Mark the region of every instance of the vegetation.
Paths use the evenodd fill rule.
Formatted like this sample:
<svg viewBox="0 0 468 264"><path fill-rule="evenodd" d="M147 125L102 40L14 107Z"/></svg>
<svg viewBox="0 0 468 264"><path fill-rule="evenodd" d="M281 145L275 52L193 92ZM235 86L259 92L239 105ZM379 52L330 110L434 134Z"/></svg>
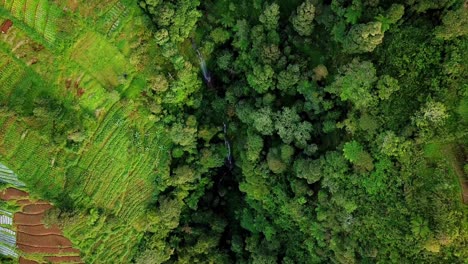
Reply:
<svg viewBox="0 0 468 264"><path fill-rule="evenodd" d="M14 26L0 36L0 162L15 172L34 197L50 200L57 206L47 214L48 224L58 224L80 250L85 263L465 263L468 258L468 101L467 70L468 30L466 1L313 0L267 1L191 0L27 1L0 1L0 24L10 19ZM10 175L0 173L0 180L9 183Z"/></svg>

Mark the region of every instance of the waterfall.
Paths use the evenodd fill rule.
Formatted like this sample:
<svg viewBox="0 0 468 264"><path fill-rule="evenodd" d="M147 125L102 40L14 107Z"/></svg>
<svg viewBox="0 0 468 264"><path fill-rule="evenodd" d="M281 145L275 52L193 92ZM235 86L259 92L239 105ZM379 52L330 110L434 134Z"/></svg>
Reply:
<svg viewBox="0 0 468 264"><path fill-rule="evenodd" d="M207 68L205 59L204 58L198 48L197 47L196 51L199 61L200 66L203 74L203 76L208 85L211 85L211 76Z"/></svg>
<svg viewBox="0 0 468 264"><path fill-rule="evenodd" d="M205 80L207 85L211 88L212 88L212 79L209 71L207 67L206 62L202 54L196 44L193 38L191 40L193 50L197 53L197 55L204 80ZM224 140L225 146L227 150L226 158L226 162L229 169L230 170L234 169L233 168L233 159L231 151L231 144L228 139L227 136L227 126L226 122L223 122Z"/></svg>
<svg viewBox="0 0 468 264"><path fill-rule="evenodd" d="M227 126L225 122L223 122L224 140L226 148L228 152L227 153L226 158L228 165L229 169L232 170L233 166L233 161L231 151L231 146L229 141L227 138Z"/></svg>

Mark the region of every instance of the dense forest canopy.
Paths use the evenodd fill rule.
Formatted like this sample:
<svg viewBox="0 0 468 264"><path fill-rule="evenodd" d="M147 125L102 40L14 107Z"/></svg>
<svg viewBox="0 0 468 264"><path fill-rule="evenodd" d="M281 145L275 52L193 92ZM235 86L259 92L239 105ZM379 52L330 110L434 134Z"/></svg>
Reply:
<svg viewBox="0 0 468 264"><path fill-rule="evenodd" d="M96 109L67 97L55 97L42 88L23 98L21 93L1 102L0 114L6 118L17 116L57 153L57 163L67 176L61 184L29 188L38 195L53 201L58 206L48 216L49 221L67 228L85 220L91 233L105 225L126 226L125 201L113 195L108 202L94 193L105 187L82 187L87 196L69 186L79 186L85 165L107 165L108 160L148 167L148 177L141 181L136 170L122 184L138 182L142 187L135 187L133 205L141 203L126 225L131 226L128 262L146 263L467 263L468 250L468 2L463 0L253 0L142 0L118 2L123 5L138 6L142 13L134 25L144 27L143 33L135 33L136 44L123 49L115 38L115 46L126 56L118 57L118 81L111 80L113 74L94 77L102 86L108 105ZM116 138L103 132L110 115L121 123L112 130L128 138L123 148L110 149L107 157L88 162L85 156ZM72 50L70 56L84 61L82 67L89 66L103 72L109 71L106 60L86 60L112 44L93 45L86 41L95 33L87 33L77 43L90 49L84 56ZM98 254L90 239L80 240L83 232L70 228L70 236L86 254ZM32 78L32 87L45 87L46 79ZM0 148L0 157L11 157L6 144ZM71 41L58 44L55 50L66 50ZM88 262L103 263L108 260L89 257ZM35 179L23 179L28 185ZM31 70L26 74L39 75Z"/></svg>

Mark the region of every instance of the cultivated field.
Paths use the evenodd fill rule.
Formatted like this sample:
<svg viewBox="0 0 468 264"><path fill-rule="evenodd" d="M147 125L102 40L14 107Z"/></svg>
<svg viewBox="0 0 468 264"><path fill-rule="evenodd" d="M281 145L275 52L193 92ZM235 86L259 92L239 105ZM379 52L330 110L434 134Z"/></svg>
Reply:
<svg viewBox="0 0 468 264"><path fill-rule="evenodd" d="M0 236L0 243L9 245L8 249L16 249L12 255L19 258L19 264L34 263L83 263L77 249L73 248L73 245L69 239L63 236L63 232L56 226L48 228L44 226L43 219L46 211L53 207L50 203L39 200L31 200L28 193L14 188L8 188L1 191L0 195L0 199L11 203L12 202L20 206L19 210L14 214L13 219L12 228L16 231L4 232L1 234L9 234L12 238L4 240L5 236Z"/></svg>
<svg viewBox="0 0 468 264"><path fill-rule="evenodd" d="M37 250L34 243L43 243L30 234L41 234L64 247L52 249L59 254L69 254L76 259L77 251L70 248L71 242L81 253L82 261L89 263L128 263L134 255L134 249L143 236L145 228L142 224L148 204L157 187L156 180L168 173L170 141L163 128L151 121L150 114L137 102L133 101L132 95L138 95L146 89L145 82L132 80L146 80L154 70L147 61L138 59L136 47L142 48L140 43L150 22L133 1L98 1L2 0L0 4L0 24L9 19L13 24L7 33L0 36L0 161L15 172L33 197L31 201L47 199L53 202L65 196L79 209L76 216L65 219L63 231L71 241L67 242L58 236L59 229L46 230L39 225L30 225L26 223L40 223L43 212L50 205L24 201L19 202L26 211L17 214L15 219L19 224L18 242L29 240L19 248L25 252ZM66 127L55 127L53 117L69 120ZM156 54L152 46L144 45L145 54ZM58 138L57 129L61 129L66 138ZM8 174L2 174L0 169L0 177L8 181ZM56 256L43 261L61 261ZM90 213L91 209L96 210L97 216ZM14 113L1 106L15 109ZM45 107L52 104L53 108Z"/></svg>

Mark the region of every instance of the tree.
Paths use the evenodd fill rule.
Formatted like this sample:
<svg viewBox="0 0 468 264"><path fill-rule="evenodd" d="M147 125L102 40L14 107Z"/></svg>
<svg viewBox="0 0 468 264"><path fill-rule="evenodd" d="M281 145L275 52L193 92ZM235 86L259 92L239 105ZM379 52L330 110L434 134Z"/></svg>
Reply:
<svg viewBox="0 0 468 264"><path fill-rule="evenodd" d="M322 176L321 171L321 167L320 160L300 159L294 161L293 169L296 176L296 177L301 178L306 180L308 184L312 184L320 180Z"/></svg>
<svg viewBox="0 0 468 264"><path fill-rule="evenodd" d="M307 145L307 141L311 138L312 126L309 122L305 121L301 122L301 119L294 108L284 107L281 112L277 114L275 122L275 127L278 134L285 144L289 144L293 142L299 147L303 148Z"/></svg>
<svg viewBox="0 0 468 264"><path fill-rule="evenodd" d="M456 1L448 0L440 0L436 1L430 0L406 0L406 4L407 4L412 7L411 8L419 13L423 13L431 9L440 9L446 7L447 7Z"/></svg>
<svg viewBox="0 0 468 264"><path fill-rule="evenodd" d="M272 135L274 128L273 117L274 115L270 108L266 107L264 107L256 111L252 112L251 117L251 119L253 122L252 126L256 129L256 131L263 135Z"/></svg>
<svg viewBox="0 0 468 264"><path fill-rule="evenodd" d="M172 126L172 127L170 131L170 135L173 142L178 145L182 146L185 150L190 151L196 147L196 142L197 128L181 124L182 123L177 123Z"/></svg>
<svg viewBox="0 0 468 264"><path fill-rule="evenodd" d="M167 80L165 76L160 74L158 74L151 78L150 81L152 86L151 87L152 90L157 93L164 92L168 89L169 85Z"/></svg>
<svg viewBox="0 0 468 264"><path fill-rule="evenodd" d="M449 40L460 36L464 36L468 35L468 13L466 9L465 5L461 5L458 9L454 10L450 10L446 12L442 19L442 25L437 27L435 30L435 36L440 39Z"/></svg>
<svg viewBox="0 0 468 264"><path fill-rule="evenodd" d="M330 86L326 87L326 91L340 96L341 100L352 102L356 108L361 109L371 106L376 102L376 99L372 92L372 88L377 80L376 71L371 61L365 61L361 62L357 59L353 59L353 61L345 66L341 70L341 74L337 76L334 82Z"/></svg>
<svg viewBox="0 0 468 264"><path fill-rule="evenodd" d="M279 5L275 3L271 3L273 4L266 5L264 9L262 14L260 15L259 20L263 25L267 31L272 31L276 30L278 26L279 16L280 14L279 9Z"/></svg>
<svg viewBox="0 0 468 264"><path fill-rule="evenodd" d="M400 89L398 82L398 80L388 75L384 75L379 78L379 79L376 86L377 90L378 96L381 100L385 100L389 99L392 94Z"/></svg>
<svg viewBox="0 0 468 264"><path fill-rule="evenodd" d="M346 36L343 43L343 50L350 54L362 53L371 52L382 42L384 35L381 22L370 22L366 24L357 24L353 26Z"/></svg>
<svg viewBox="0 0 468 264"><path fill-rule="evenodd" d="M362 145L358 142L353 140L354 141L348 142L346 143L343 148L344 157L352 163L369 171L373 169L374 168L372 160L372 158L364 149Z"/></svg>
<svg viewBox="0 0 468 264"><path fill-rule="evenodd" d="M234 37L233 44L234 47L244 51L248 48L249 44L249 32L250 30L248 22L244 19L240 20L238 20L234 28L233 29L235 33Z"/></svg>
<svg viewBox="0 0 468 264"><path fill-rule="evenodd" d="M217 63L218 67L222 70L228 70L231 64L233 59L232 57L232 53L228 52L223 52L217 59Z"/></svg>
<svg viewBox="0 0 468 264"><path fill-rule="evenodd" d="M271 66L267 65L254 65L252 73L247 74L247 80L249 84L256 92L261 93L259 94L265 93L270 89L274 88L274 82L275 84L274 76L274 72Z"/></svg>
<svg viewBox="0 0 468 264"><path fill-rule="evenodd" d="M246 144L245 144L247 160L253 162L259 159L260 158L260 154L263 148L263 141L262 137L255 133L248 131L246 139Z"/></svg>
<svg viewBox="0 0 468 264"><path fill-rule="evenodd" d="M304 36L309 36L312 34L313 30L313 21L315 17L315 7L310 0L306 0L297 8L296 13L292 16L291 20L294 28L299 35Z"/></svg>
<svg viewBox="0 0 468 264"><path fill-rule="evenodd" d="M187 165L183 165L174 169L173 174L172 181L173 179L173 186L178 186L176 187L182 188L185 184L194 182L195 180L199 179L199 175L192 169L188 166Z"/></svg>
<svg viewBox="0 0 468 264"><path fill-rule="evenodd" d="M287 69L282 71L278 74L278 79L277 88L282 91L286 92L289 91L299 82L300 78L300 70L299 65L296 64L292 65L288 65Z"/></svg>
<svg viewBox="0 0 468 264"><path fill-rule="evenodd" d="M223 29L223 28L218 27L211 31L210 35L214 43L221 44L225 43L230 37L230 32Z"/></svg>
<svg viewBox="0 0 468 264"><path fill-rule="evenodd" d="M384 15L380 14L376 18L377 21L382 23L382 32L383 32L387 31L390 27L392 25L396 23L401 19L404 14L404 6L400 4L392 4L392 6L386 11Z"/></svg>
<svg viewBox="0 0 468 264"><path fill-rule="evenodd" d="M313 76L313 80L318 81L320 81L324 79L328 76L328 70L326 66L322 64L321 64L317 66L313 69L314 74Z"/></svg>
<svg viewBox="0 0 468 264"><path fill-rule="evenodd" d="M158 29L156 36L157 43L161 45L168 41L168 38L175 43L184 41L188 37L189 33L193 30L198 19L202 14L196 9L200 3L198 0L185 0L167 1L147 0L145 1L140 1L140 6L148 12L152 18Z"/></svg>
<svg viewBox="0 0 468 264"><path fill-rule="evenodd" d="M170 39L169 36L169 31L168 33L167 29L164 28L159 30L155 33L154 37L156 41L156 44L161 45L165 44Z"/></svg>
<svg viewBox="0 0 468 264"><path fill-rule="evenodd" d="M278 61L281 55L281 52L277 45L273 44L271 44L263 46L261 58L265 64L273 64L277 61Z"/></svg>
<svg viewBox="0 0 468 264"><path fill-rule="evenodd" d="M418 128L420 129L421 135L425 137L429 137L435 134L439 130L444 128L443 126L449 116L446 109L445 105L439 102L429 101L416 114L413 118L413 121Z"/></svg>
<svg viewBox="0 0 468 264"><path fill-rule="evenodd" d="M277 148L271 148L268 153L267 158L267 163L269 168L273 173L278 174L282 173L287 169L287 165L281 158L281 153L279 149Z"/></svg>

